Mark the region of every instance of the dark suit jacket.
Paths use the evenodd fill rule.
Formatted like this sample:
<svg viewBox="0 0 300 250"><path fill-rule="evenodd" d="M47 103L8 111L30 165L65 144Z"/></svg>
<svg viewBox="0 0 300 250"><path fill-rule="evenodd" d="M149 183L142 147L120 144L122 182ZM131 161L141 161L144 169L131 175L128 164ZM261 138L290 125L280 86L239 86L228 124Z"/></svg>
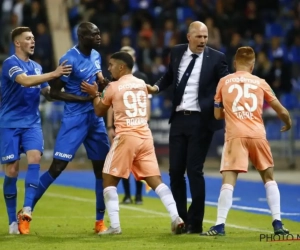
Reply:
<svg viewBox="0 0 300 250"><path fill-rule="evenodd" d="M206 123L209 128L214 131L220 129L222 129L224 125L224 121L217 121L214 117L214 96L216 92L216 88L220 79L225 76L229 74L225 55L222 53L209 47L206 47L203 53L203 59L201 73L199 77L199 87L198 98L201 111L203 119ZM167 71L155 84L159 87L159 91L162 91L166 89L172 84L174 89L174 94L176 90L176 84L178 80L178 73L181 60L184 53L187 50L188 44L182 44L174 46L171 50L170 55L170 62ZM174 115L176 107L173 105L171 116L169 122L171 123ZM173 101L174 104L174 98Z"/></svg>

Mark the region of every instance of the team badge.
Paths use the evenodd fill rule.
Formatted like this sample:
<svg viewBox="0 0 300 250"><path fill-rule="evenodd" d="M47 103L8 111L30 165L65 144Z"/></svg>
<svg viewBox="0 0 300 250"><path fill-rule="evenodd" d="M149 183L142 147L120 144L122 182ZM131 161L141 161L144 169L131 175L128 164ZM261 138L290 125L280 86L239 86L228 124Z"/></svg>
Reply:
<svg viewBox="0 0 300 250"><path fill-rule="evenodd" d="M101 63L97 60L96 62L95 60L95 65L97 69L101 69L100 64Z"/></svg>
<svg viewBox="0 0 300 250"><path fill-rule="evenodd" d="M35 71L36 75L41 75L41 70L39 68L35 68Z"/></svg>

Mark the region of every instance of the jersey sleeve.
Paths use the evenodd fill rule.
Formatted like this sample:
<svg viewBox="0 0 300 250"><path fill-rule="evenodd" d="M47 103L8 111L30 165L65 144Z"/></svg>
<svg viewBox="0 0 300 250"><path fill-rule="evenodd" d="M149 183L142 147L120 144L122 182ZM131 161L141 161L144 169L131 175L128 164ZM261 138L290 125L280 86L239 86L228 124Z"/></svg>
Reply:
<svg viewBox="0 0 300 250"><path fill-rule="evenodd" d="M73 57L74 56L69 55L71 54L66 53L65 55L61 57L59 61L59 65L63 62L67 60L66 65L71 65L73 69L75 68L74 65L74 61L75 61ZM73 73L71 72L71 73L67 75L63 75L59 78L64 82L68 82L71 74Z"/></svg>
<svg viewBox="0 0 300 250"><path fill-rule="evenodd" d="M278 99L277 98L275 95L275 94L269 85L266 81L263 81L262 84L262 88L264 92L264 97L265 101L269 102L268 103L273 101L274 100Z"/></svg>
<svg viewBox="0 0 300 250"><path fill-rule="evenodd" d="M113 88L111 84L110 84L103 90L101 99L103 104L107 106L111 106L112 105L113 97Z"/></svg>
<svg viewBox="0 0 300 250"><path fill-rule="evenodd" d="M223 107L222 100L222 93L221 91L223 86L223 82L222 79L221 79L218 84L216 91L216 93L214 99L215 103L214 101L214 107L218 108L222 108Z"/></svg>
<svg viewBox="0 0 300 250"><path fill-rule="evenodd" d="M99 56L97 58L95 62L95 64L96 68L100 71L98 72L102 72L102 66L101 68L102 59L100 54L98 53Z"/></svg>
<svg viewBox="0 0 300 250"><path fill-rule="evenodd" d="M8 59L9 60L4 61L3 66L3 71L2 69L3 74L7 74L8 77L14 82L16 77L19 75L24 73L25 74L24 70L20 67L17 61L12 58Z"/></svg>

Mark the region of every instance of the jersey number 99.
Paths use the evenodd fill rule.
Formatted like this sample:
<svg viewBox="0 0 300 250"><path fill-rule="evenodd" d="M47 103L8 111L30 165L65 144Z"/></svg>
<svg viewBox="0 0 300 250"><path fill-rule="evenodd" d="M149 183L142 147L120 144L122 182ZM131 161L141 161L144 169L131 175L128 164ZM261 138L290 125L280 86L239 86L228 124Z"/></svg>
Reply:
<svg viewBox="0 0 300 250"><path fill-rule="evenodd" d="M123 102L127 109L125 111L126 115L131 118L133 118L139 116L146 116L147 108L146 110L147 105L146 92L141 90L136 93L135 93L132 91L126 91L123 95Z"/></svg>

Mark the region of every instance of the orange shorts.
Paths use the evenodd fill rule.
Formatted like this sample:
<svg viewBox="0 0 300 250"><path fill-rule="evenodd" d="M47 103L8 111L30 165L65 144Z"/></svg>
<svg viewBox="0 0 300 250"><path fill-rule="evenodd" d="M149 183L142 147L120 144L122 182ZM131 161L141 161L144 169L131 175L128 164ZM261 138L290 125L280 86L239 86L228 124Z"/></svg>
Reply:
<svg viewBox="0 0 300 250"><path fill-rule="evenodd" d="M103 173L122 178L128 178L131 171L137 180L143 180L145 177L160 176L160 172L156 156L154 147L153 138L144 138L144 139L133 136L125 135L119 135L114 138L113 143L107 156L104 164Z"/></svg>
<svg viewBox="0 0 300 250"><path fill-rule="evenodd" d="M270 167L274 167L273 159L268 141L265 139L241 138L236 138L225 142L222 155L221 165L220 172L225 171L230 171L247 172L248 170L249 159L257 170L262 171Z"/></svg>

